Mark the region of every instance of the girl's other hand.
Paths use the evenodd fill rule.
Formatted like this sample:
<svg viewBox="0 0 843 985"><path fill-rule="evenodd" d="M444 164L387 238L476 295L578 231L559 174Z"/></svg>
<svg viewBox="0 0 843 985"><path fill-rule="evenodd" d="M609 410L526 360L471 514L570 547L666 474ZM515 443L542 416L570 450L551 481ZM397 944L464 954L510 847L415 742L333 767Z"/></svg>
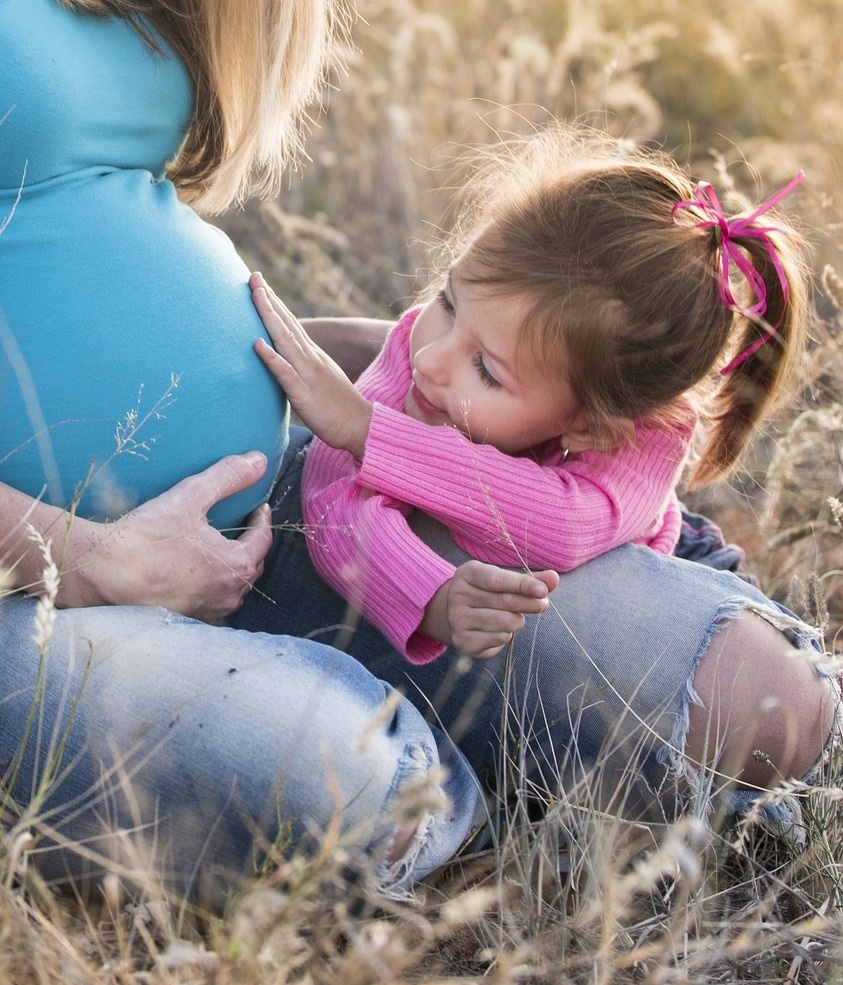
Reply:
<svg viewBox="0 0 843 985"><path fill-rule="evenodd" d="M498 653L525 624L525 614L545 612L549 605L548 594L559 585L559 576L554 570L534 573L514 571L472 559L458 567L452 579L440 588L429 605L420 631L474 659L486 659Z"/></svg>

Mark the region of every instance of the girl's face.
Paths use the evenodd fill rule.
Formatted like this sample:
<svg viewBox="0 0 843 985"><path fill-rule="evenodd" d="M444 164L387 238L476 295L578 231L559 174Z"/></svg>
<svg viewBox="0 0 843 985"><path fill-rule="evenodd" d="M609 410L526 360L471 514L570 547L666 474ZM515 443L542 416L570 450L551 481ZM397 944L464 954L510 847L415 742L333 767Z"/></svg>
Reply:
<svg viewBox="0 0 843 985"><path fill-rule="evenodd" d="M487 443L511 455L563 436L571 450L583 450L570 440L584 427L584 418L567 381L524 356L516 357L517 335L527 306L520 297L490 296L488 288L461 280L459 260L451 269L443 290L423 307L414 324L411 336L412 386L403 406L408 416L431 425L451 424L476 443Z"/></svg>

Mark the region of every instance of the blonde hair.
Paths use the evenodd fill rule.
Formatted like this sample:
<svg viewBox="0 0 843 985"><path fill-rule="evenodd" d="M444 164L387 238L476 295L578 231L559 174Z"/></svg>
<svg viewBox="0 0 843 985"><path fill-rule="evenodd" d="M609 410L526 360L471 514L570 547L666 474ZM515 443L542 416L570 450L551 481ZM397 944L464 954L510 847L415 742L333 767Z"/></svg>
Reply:
<svg viewBox="0 0 843 985"><path fill-rule="evenodd" d="M681 168L662 153L642 150L598 132L559 124L473 156L451 238L445 243L444 260L462 254L461 275L472 281L527 300L527 312L518 341L541 364L559 368L588 416L590 430L601 447L615 447L633 436L633 420L647 418L669 425L681 414L679 399L710 380L707 442L688 479L689 487L708 485L734 468L759 422L777 399L804 344L809 316L809 276L802 257L803 239L778 213L766 212L762 225L777 228L769 234L788 287L786 296L771 257L757 238L735 238L763 279L767 293L766 322L727 308L719 294L719 240L711 230L673 221L673 206L692 196L695 186ZM773 337L726 375L714 374L732 354L743 350L774 324Z"/></svg>
<svg viewBox="0 0 843 985"><path fill-rule="evenodd" d="M128 19L148 43L156 47L156 30L172 47L187 67L195 89L194 112L183 147L167 170L184 200L207 213L217 213L253 193L270 194L277 191L283 172L298 160L302 147L302 129L308 109L318 97L330 66L336 61L341 40L345 38L352 18L348 0L60 0L66 7L98 16L114 15Z"/></svg>

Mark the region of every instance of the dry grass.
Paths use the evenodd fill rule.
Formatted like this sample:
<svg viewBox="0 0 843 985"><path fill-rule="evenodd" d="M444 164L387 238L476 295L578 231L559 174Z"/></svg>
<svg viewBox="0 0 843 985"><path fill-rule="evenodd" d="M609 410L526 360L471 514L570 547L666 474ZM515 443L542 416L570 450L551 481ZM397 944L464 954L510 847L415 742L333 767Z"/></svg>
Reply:
<svg viewBox="0 0 843 985"><path fill-rule="evenodd" d="M838 979L841 935L838 790L817 791L806 804L810 847L798 853L754 827L717 834L691 818L634 840L615 820L559 802L548 819L513 831L496 852L462 858L424 883L414 904L367 903L341 883L332 851L312 859L283 862L232 899L224 915L188 915L154 893L127 901L114 878L104 880L101 900L82 905L46 891L25 863L25 846L9 844L0 887L0 982L23 983L270 985L295 982L319 985L466 981L540 985L592 983L824 982Z"/></svg>
<svg viewBox="0 0 843 985"><path fill-rule="evenodd" d="M704 177L754 193L780 185L802 166L810 178L793 200L814 240L818 306L823 316L791 406L761 440L745 473L728 488L693 504L715 513L732 538L744 544L766 588L825 626L829 648L836 648L843 619L843 545L840 462L843 427L843 311L839 134L843 133L839 39L843 34L843 7L835 0L747 0L743 5L710 0L703 7L674 0L449 0L361 0L355 50L347 52L348 69L308 144L311 162L279 203L254 204L224 221L252 265L259 266L299 313L387 314L400 308L418 287L427 231L440 222L450 180L449 146L489 142L499 131L521 132L550 116L585 119L627 136L664 145ZM571 802L554 803L541 822L517 817L498 851L461 859L420 887L418 903L373 907L346 890L333 853L285 862L254 880L221 915L189 915L150 889L145 897L127 900L115 880L105 880L99 904L57 897L40 883L29 861L30 828L24 819L0 836L0 985L136 985L320 983L355 985L398 982L593 983L823 982L843 980L843 822L835 762L827 785L806 800L807 846L797 851L753 828L715 833L688 820L635 840L615 821Z"/></svg>
<svg viewBox="0 0 843 985"><path fill-rule="evenodd" d="M403 304L418 286L417 269L424 266L426 230L440 222L449 194L449 147L491 142L499 131L521 133L551 117L595 122L618 135L660 144L703 177L755 193L757 181L769 192L804 167L809 175L798 196L798 207L814 232L819 264L839 264L841 96L843 92L836 41L843 26L843 12L834 0L784 0L774 5L755 0L739 5L709 0L704 9L674 0L567 0L436 0L417 5L396 0L360 0L355 49L347 54L347 69L307 144L311 160L276 206L250 208L225 220L244 250L303 313L380 313Z"/></svg>

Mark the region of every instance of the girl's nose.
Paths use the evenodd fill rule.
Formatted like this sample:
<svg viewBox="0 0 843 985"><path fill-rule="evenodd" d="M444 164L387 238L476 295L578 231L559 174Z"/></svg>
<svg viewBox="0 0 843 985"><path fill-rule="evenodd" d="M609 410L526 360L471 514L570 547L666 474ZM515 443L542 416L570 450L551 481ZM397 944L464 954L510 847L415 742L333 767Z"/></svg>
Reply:
<svg viewBox="0 0 843 985"><path fill-rule="evenodd" d="M447 382L448 366L448 348L446 339L438 339L429 343L417 351L414 361L414 367L420 374L436 385L443 385Z"/></svg>

